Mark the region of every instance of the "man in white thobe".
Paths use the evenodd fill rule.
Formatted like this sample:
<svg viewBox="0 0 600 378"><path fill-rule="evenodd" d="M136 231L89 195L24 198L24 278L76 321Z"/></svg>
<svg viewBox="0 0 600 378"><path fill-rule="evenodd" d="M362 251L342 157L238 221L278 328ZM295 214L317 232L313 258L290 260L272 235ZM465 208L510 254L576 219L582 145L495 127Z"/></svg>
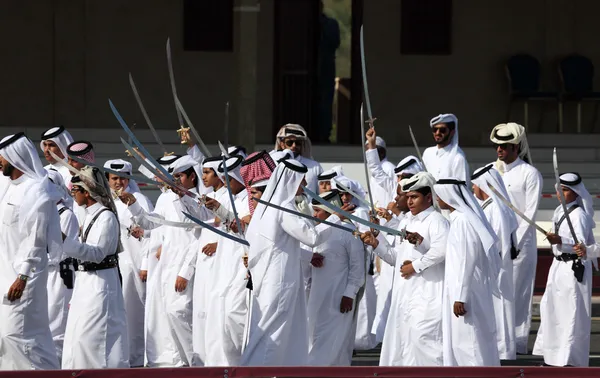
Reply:
<svg viewBox="0 0 600 378"><path fill-rule="evenodd" d="M349 231L338 229L332 230L329 238L313 248L313 252L324 256L326 263L321 267L312 267L312 276L311 294L307 302L309 342L309 366L351 366L352 356L356 326L356 307L357 293L364 283L365 279L365 266L363 245L360 240L354 237L351 232L355 228L350 222L344 222ZM313 199L312 204L314 211L313 216L322 220L328 219L332 211ZM342 202L338 192L334 190L319 195L325 200L338 207L342 207Z"/></svg>
<svg viewBox="0 0 600 378"><path fill-rule="evenodd" d="M62 369L85 369L126 368L130 367L127 322L118 267L118 255L121 251L119 224L115 205L110 194L110 188L104 174L96 168L87 166L71 179L73 199L81 206L85 207L87 215L82 228L81 240L65 238L64 245L64 253L78 260L78 270L75 277L76 282L70 305L65 336L62 364Z"/></svg>
<svg viewBox="0 0 600 378"><path fill-rule="evenodd" d="M453 114L440 114L430 120L430 125L436 145L425 149L423 156L423 162L427 171L433 175L436 180L447 178L456 178L464 181L468 183L470 179L470 170L464 153L459 146L459 134L457 117Z"/></svg>
<svg viewBox="0 0 600 378"><path fill-rule="evenodd" d="M441 209L450 211L445 263L444 290L442 302L443 361L445 366L499 366L500 362L497 344L492 291L497 279L490 270L488 255L491 251L498 252L495 248L497 238L476 200L463 180L446 179L438 180L434 188Z"/></svg>
<svg viewBox="0 0 600 378"><path fill-rule="evenodd" d="M316 193L318 189L317 178L323 171L321 165L312 158L312 146L307 134L303 127L297 124L286 124L280 128L276 137L275 150L280 151L289 150L293 153L293 158L307 167L308 171L306 175L307 188Z"/></svg>
<svg viewBox="0 0 600 378"><path fill-rule="evenodd" d="M558 206L554 212L552 232L548 234L548 240L552 245L552 252L555 257L549 271L546 288L540 304L540 313L541 321L533 351L533 355L543 355L545 365L556 366L572 366L585 367L589 366L591 323L592 261L583 253L574 249L575 245L595 245L593 230L595 226L593 204L593 200L582 182L581 176L576 173L565 173L560 176L560 186L556 189L562 191L565 199L568 217L572 223L575 236L571 232L562 205Z"/></svg>
<svg viewBox="0 0 600 378"><path fill-rule="evenodd" d="M59 369L59 364L49 324L47 287L48 273L48 256L59 256L62 249L60 226L56 204L62 196L53 186L41 164L36 150L30 140L22 133L4 137L0 142L0 168L5 179L0 190L0 214L2 214L2 231L0 235L0 284L3 298L0 307L0 370Z"/></svg>
<svg viewBox="0 0 600 378"><path fill-rule="evenodd" d="M344 176L342 167L338 165L333 167L330 169L323 172L319 175L317 179L318 183L319 194L331 191L331 180L339 176Z"/></svg>
<svg viewBox="0 0 600 378"><path fill-rule="evenodd" d="M48 304L50 327L60 363L62 360L62 353L70 300L72 296L74 285L74 269L73 259L67 256L61 249L60 254L55 256L49 256L48 271ZM73 199L63 181L62 175L57 171L53 169L48 169L48 176L62 196L57 204L57 208L60 220L60 228L63 234L68 238L77 239L79 236L79 225L76 217L72 210L73 204Z"/></svg>
<svg viewBox="0 0 600 378"><path fill-rule="evenodd" d="M121 240L124 250L119 256L119 268L122 279L122 288L128 324L130 354L129 359L131 367L143 367L145 355L145 334L144 321L146 294L146 285L140 274L143 259L149 244L150 233L146 233L132 221L133 217L126 204L121 201L116 201L115 203L119 219ZM111 194L116 200L123 191L132 194L146 212L152 212L154 208L150 200L141 193L135 181L110 173L106 173L111 190ZM132 175L132 164L119 158L105 162L104 167L128 175Z"/></svg>
<svg viewBox="0 0 600 378"><path fill-rule="evenodd" d="M498 159L495 163L495 168L501 173L511 203L529 218L535 220L542 189L543 180L539 171L532 166L524 127L515 123L498 124L492 131L490 139L496 146ZM516 235L516 250L518 255L513 257L513 275L515 295L515 302L516 348L517 354L526 354L530 330L532 301L537 262L537 240L535 228L519 217Z"/></svg>
<svg viewBox="0 0 600 378"><path fill-rule="evenodd" d="M60 158L66 163L67 161L67 148L73 141L73 139L69 132L62 126L58 126L49 129L42 133L41 137L40 148L43 152L45 158L49 164L43 168L48 169L53 168L61 173L64 182L69 184L72 174L64 165L58 163L55 158L51 156L50 151Z"/></svg>
<svg viewBox="0 0 600 378"><path fill-rule="evenodd" d="M300 243L310 246L315 246L327 238L329 233L327 229L321 230L322 224L315 227L306 219L277 210L260 203L255 210L246 235L250 247L248 255L248 267L252 275L253 291L249 329L249 339L242 356L241 365L248 366L303 366L308 364L308 338L306 300L303 275L301 265L301 253ZM301 185L305 183L304 177L309 170L302 164L293 158L280 162L272 175L261 199L295 211L295 198L302 193ZM333 215L327 219L331 221L339 220L338 216Z"/></svg>
<svg viewBox="0 0 600 378"><path fill-rule="evenodd" d="M395 238L391 244L381 233L376 239L369 233L362 239L375 247L374 251L388 264L394 267L395 274L392 291L390 310L384 336L379 366L443 366L442 349L442 297L444 281L444 262L449 225L447 221L433 206L433 197L432 188L436 182L433 176L425 171L401 181L398 191L403 193L410 212L397 228L409 232L406 239Z"/></svg>
<svg viewBox="0 0 600 378"><path fill-rule="evenodd" d="M479 201L487 220L498 237L497 248L498 253L490 254L489 259L492 264L491 269L498 271L497 288L494 292L494 311L496 318L496 326L498 347L500 359L507 360L516 360L516 353L514 301L513 263L511 256L515 254L516 244L516 231L518 224L515 213L490 189L488 182L507 200L508 196L502 178L498 172L493 169L494 165L490 164L475 171L472 177L474 195Z"/></svg>
<svg viewBox="0 0 600 378"><path fill-rule="evenodd" d="M94 164L95 162L95 155L92 143L87 141L80 141L82 140L73 142L67 146L68 164L72 167L78 170L82 169L87 164L74 160L74 158ZM86 211L75 202L73 202L73 209L72 209L76 216L80 227L82 226L86 216ZM69 191L71 187L70 176L65 183ZM71 176L74 175L74 171L70 171Z"/></svg>

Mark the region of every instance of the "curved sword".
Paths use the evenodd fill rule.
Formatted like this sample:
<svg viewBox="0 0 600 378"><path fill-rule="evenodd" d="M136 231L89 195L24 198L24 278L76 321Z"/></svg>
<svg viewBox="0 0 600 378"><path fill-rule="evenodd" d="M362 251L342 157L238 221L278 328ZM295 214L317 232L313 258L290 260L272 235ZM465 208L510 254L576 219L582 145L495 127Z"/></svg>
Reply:
<svg viewBox="0 0 600 378"><path fill-rule="evenodd" d="M241 222L238 215L234 201L235 201L231 190L230 179L227 166L227 157L223 155L222 161L225 180L226 185L231 206L233 212L239 235L243 238L243 234L241 226ZM219 143L221 145L220 140Z"/></svg>
<svg viewBox="0 0 600 378"><path fill-rule="evenodd" d="M245 245L249 247L250 245L247 241L233 236L223 231L213 227L206 223L189 214L185 212L182 212L186 217L195 223L199 224L200 225L204 228L208 229L213 232L219 235L236 242Z"/></svg>
<svg viewBox="0 0 600 378"><path fill-rule="evenodd" d="M364 119L363 104L361 103L360 113L361 123L361 133L362 147L363 160L366 178L367 188L370 203L369 208L370 206L374 215L376 212L372 195L372 191L370 183L370 176L368 168L366 155L365 144L365 138L366 136L364 124L365 124Z"/></svg>
<svg viewBox="0 0 600 378"><path fill-rule="evenodd" d="M414 134L410 125L409 126L409 132L413 143L417 153L417 155L420 161L425 169L426 172L427 170L427 169L423 160L422 154L421 153L417 142Z"/></svg>
<svg viewBox="0 0 600 378"><path fill-rule="evenodd" d="M150 119L148 115L140 97L136 86L131 73L129 73L129 80L134 96L144 118L147 124L155 139L160 146L163 151L165 156L173 154L169 153L164 145L161 140Z"/></svg>
<svg viewBox="0 0 600 378"><path fill-rule="evenodd" d="M184 118L187 124L191 130L200 148L205 155L206 156L210 157L212 156L210 152L204 143L200 136L184 109L183 106L178 98L176 96L175 101L176 105L180 111Z"/></svg>
<svg viewBox="0 0 600 378"><path fill-rule="evenodd" d="M566 205L566 201L563 193L561 189L560 177L558 169L557 152L556 148L554 148L553 153L553 165L556 183L557 184L556 191L559 196L561 205L562 206L565 218L575 245L579 244L569 213ZM558 229L554 232L558 234Z"/></svg>
<svg viewBox="0 0 600 378"><path fill-rule="evenodd" d="M366 200L358 195L358 194L354 192L349 188L340 183L335 177L331 180L335 182L336 186L338 186L341 190L350 194L360 202L367 206L368 207L372 207L371 203Z"/></svg>
<svg viewBox="0 0 600 378"><path fill-rule="evenodd" d="M167 220L163 218L154 216L147 213L143 213L142 216L147 219L155 223L167 226L173 227L190 229L197 228L202 228L202 226L198 224L196 224L189 222L178 222Z"/></svg>
<svg viewBox="0 0 600 378"><path fill-rule="evenodd" d="M360 33L360 45L361 63L363 84L364 96L367 109L367 114L369 118L367 121L370 125L370 127L373 127L373 121L375 121L372 115L372 112L368 89L367 80L366 63L364 45L364 30L361 24Z"/></svg>
<svg viewBox="0 0 600 378"><path fill-rule="evenodd" d="M170 42L170 38L167 38L166 45L166 50L168 69L169 76L171 87L173 98L174 98L178 122L180 128L183 128L184 126L182 115L178 106L177 105L177 94L172 61Z"/></svg>
<svg viewBox="0 0 600 378"><path fill-rule="evenodd" d="M143 176L136 176L132 175L122 172L120 172L91 163L73 156L69 156L69 158L82 164L96 168L101 171L105 173L113 174L120 177L145 183L149 185L162 186L161 183L155 181L147 178Z"/></svg>
<svg viewBox="0 0 600 378"><path fill-rule="evenodd" d="M538 230L541 234L547 235L548 232L538 225L534 221L530 219L522 212L518 209L507 199L488 181L486 181L491 191L507 206L516 214L520 217L526 222Z"/></svg>

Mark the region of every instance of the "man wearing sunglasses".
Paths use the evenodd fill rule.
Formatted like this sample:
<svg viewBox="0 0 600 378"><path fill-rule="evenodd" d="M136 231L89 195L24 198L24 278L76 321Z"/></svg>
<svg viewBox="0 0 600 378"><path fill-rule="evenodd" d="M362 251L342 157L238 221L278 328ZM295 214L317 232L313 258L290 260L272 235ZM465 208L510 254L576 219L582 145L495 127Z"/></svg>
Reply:
<svg viewBox="0 0 600 378"><path fill-rule="evenodd" d="M495 126L491 132L490 139L495 146L497 154L497 160L493 165L502 175L510 201L530 219L534 219L537 211L542 189L542 177L539 171L530 164L529 150L524 127L515 123L507 123ZM513 256L513 275L515 294L515 302L516 350L517 354L526 354L531 320L531 307L537 260L537 245L535 229L519 217L516 235L516 256Z"/></svg>
<svg viewBox="0 0 600 378"><path fill-rule="evenodd" d="M293 159L297 160L303 164L308 168L305 178L307 183L307 187L314 192L318 192L318 176L324 171L319 163L312 159L311 147L311 142L307 135L307 134L303 127L297 124L285 124L279 131L276 136L275 151L291 150L294 155Z"/></svg>
<svg viewBox="0 0 600 378"><path fill-rule="evenodd" d="M453 114L440 114L430 120L430 125L436 145L426 149L423 154L423 160L426 170L433 175L436 180L447 178L454 178L465 181L469 187L470 176L468 164L464 153L458 144L458 122L457 117Z"/></svg>

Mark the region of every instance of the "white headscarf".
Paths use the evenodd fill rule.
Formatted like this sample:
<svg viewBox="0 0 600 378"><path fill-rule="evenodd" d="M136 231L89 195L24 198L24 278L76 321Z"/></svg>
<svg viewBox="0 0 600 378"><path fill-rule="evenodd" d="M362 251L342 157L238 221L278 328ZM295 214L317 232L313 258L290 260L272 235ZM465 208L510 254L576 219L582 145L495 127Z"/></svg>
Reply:
<svg viewBox="0 0 600 378"><path fill-rule="evenodd" d="M458 122L457 117L453 114L450 113L446 114L440 114L434 117L430 121L430 127L433 128L437 124L443 123L446 124L452 122L455 124L454 134L450 144L451 148L451 152L453 155L457 152L459 141L459 135Z"/></svg>
<svg viewBox="0 0 600 378"><path fill-rule="evenodd" d="M275 151L279 150L279 142L287 137L294 136L303 141L302 156L312 159L312 146L310 141L304 128L297 124L287 124L282 126L276 136L275 147Z"/></svg>
<svg viewBox="0 0 600 378"><path fill-rule="evenodd" d="M74 141L72 137L68 131L62 126L57 126L59 127L54 127L47 130L41 135L40 148L43 152L44 148L43 142L46 140L53 141L58 147L66 160L68 156L68 146Z"/></svg>
<svg viewBox="0 0 600 378"><path fill-rule="evenodd" d="M232 178L244 185L245 185L244 181L240 173L241 165L244 159L243 157L238 155L239 156L232 156L226 160L227 168L227 172L230 178ZM218 167L217 173L222 182L226 182L224 167L222 161Z"/></svg>
<svg viewBox="0 0 600 378"><path fill-rule="evenodd" d="M492 130L490 136L490 140L495 144L518 144L520 147L519 157L533 165L524 127L523 126L513 122L497 124Z"/></svg>
<svg viewBox="0 0 600 378"><path fill-rule="evenodd" d="M168 170L170 166L182 156L178 155L166 155L155 160L166 170ZM155 174L143 165L138 166L138 171L148 178L153 180L157 177ZM154 167L154 164L148 159L144 159L150 166Z"/></svg>
<svg viewBox="0 0 600 378"><path fill-rule="evenodd" d="M211 192L213 188L206 188L203 183L202 178L202 169L199 163L189 155L184 155L169 166L169 172L173 174L180 173L184 172L193 167L197 180L196 188L199 194L206 194Z"/></svg>
<svg viewBox="0 0 600 378"><path fill-rule="evenodd" d="M52 168L47 171L49 180L56 186L56 188L60 193L62 197L60 201L67 207L71 209L73 208L73 199L71 195L64 182L62 175L58 171Z"/></svg>
<svg viewBox="0 0 600 378"><path fill-rule="evenodd" d="M476 170L471 178L472 183L476 185L494 201L498 206L503 215L503 218L509 222L508 228L512 234L518 227L518 221L515 214L489 187L488 183L491 183L494 187L505 199L509 200L509 196L503 181L502 177L497 170L493 169L493 164L489 164Z"/></svg>
<svg viewBox="0 0 600 378"><path fill-rule="evenodd" d="M411 155L409 155L400 161L394 170L396 176L400 176L403 174L416 174L425 170L422 164L419 159Z"/></svg>
<svg viewBox="0 0 600 378"><path fill-rule="evenodd" d="M365 191L358 181L350 179L345 176L339 175L331 180L331 189L337 190L341 193L346 192L336 184L339 183L352 191L363 199L365 199L366 194ZM362 204L355 200L353 202L358 206Z"/></svg>
<svg viewBox="0 0 600 378"><path fill-rule="evenodd" d="M590 228L595 228L595 223L593 219L594 215L593 202L593 198L587 190L585 186L582 181L582 177L578 173L574 172L570 172L568 173L564 173L559 177L561 185L566 187L570 189L575 192L578 196L576 200L578 204L584 211L588 215L590 223ZM561 212L561 206L556 210ZM556 188L557 190L560 188Z"/></svg>
<svg viewBox="0 0 600 378"><path fill-rule="evenodd" d="M340 177L344 175L342 167L343 166L337 165L335 166L334 166L330 169L323 172L319 175L318 176L318 182L326 181L330 181L335 177Z"/></svg>
<svg viewBox="0 0 600 378"><path fill-rule="evenodd" d="M288 149L287 149L280 151L274 150L270 152L269 153L272 159L275 163L278 163L285 159L292 159L294 158L293 154L294 155L292 151Z"/></svg>
<svg viewBox="0 0 600 378"><path fill-rule="evenodd" d="M133 167L131 163L127 161L120 159L112 159L114 160L109 160L105 162L104 167L121 173L125 173L131 175ZM127 191L131 193L140 193L140 189L135 180L129 178L128 190Z"/></svg>
<svg viewBox="0 0 600 378"><path fill-rule="evenodd" d="M273 251L277 243L283 240L281 236L284 232L281 226L282 212L259 203L256 208L251 222L246 233L247 240L250 244L248 260L248 267L252 275L254 295L259 295L264 277L269 266ZM295 210L294 204L297 191L307 171L306 166L294 159L288 159L279 163L271 176L261 199L268 202Z"/></svg>
<svg viewBox="0 0 600 378"><path fill-rule="evenodd" d="M414 191L425 187L429 187L433 191L434 186L436 183L435 179L430 173L426 172L419 172L408 178L402 179L400 182L401 191L405 192Z"/></svg>
<svg viewBox="0 0 600 378"><path fill-rule="evenodd" d="M244 160L247 156L246 151L244 147L242 146L229 146L227 150L230 157L237 156L241 156ZM221 156L223 156L223 153L221 153Z"/></svg>
<svg viewBox="0 0 600 378"><path fill-rule="evenodd" d="M318 196L327 201L333 205L342 208L343 204L339 191L335 190L330 190L332 191L323 192ZM325 206L319 202L315 198L312 201L312 208L318 208L324 210L329 213L333 213L333 210Z"/></svg>
<svg viewBox="0 0 600 378"><path fill-rule="evenodd" d="M38 154L32 142L22 132L3 138L0 142L0 156L4 157L11 165L20 171L27 177L36 182L27 189L25 196L29 202L19 207L19 229L26 230L36 226L37 212L50 201L54 206L63 197L58 188L50 181L47 171L43 168ZM47 243L48 251L51 256L60 256L62 252L62 242L59 217L57 210L46 214L48 223ZM8 189L9 185L4 185L0 198L2 200Z"/></svg>
<svg viewBox="0 0 600 378"><path fill-rule="evenodd" d="M465 182L454 179L442 179L435 184L434 189L439 198L457 211L465 215L471 225L476 231L481 241L487 256L497 240L496 235L477 201L469 189L467 189Z"/></svg>

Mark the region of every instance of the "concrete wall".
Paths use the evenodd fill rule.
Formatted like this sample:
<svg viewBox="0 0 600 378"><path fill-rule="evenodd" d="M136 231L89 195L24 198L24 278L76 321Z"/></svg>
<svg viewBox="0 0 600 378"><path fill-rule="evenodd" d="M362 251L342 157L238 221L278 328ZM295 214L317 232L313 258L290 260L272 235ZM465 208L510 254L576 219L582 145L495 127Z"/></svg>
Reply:
<svg viewBox="0 0 600 378"><path fill-rule="evenodd" d="M503 67L505 59L514 53L525 52L537 56L543 67L543 85L549 89L557 87L556 59L565 54L576 52L586 55L600 66L600 47L596 40L600 30L600 25L595 18L600 11L600 2L592 0L504 0L500 1L454 0L452 56L400 56L400 2L395 0L365 1L364 20L366 53L368 58L369 84L374 114L380 119L379 125L388 139L398 143L409 143L407 125L411 125L424 140L430 138L428 122L431 117L440 113L453 112L459 117L461 144L475 144L480 142L482 133L487 134L494 125L504 121L507 104L507 84ZM542 124L543 131L555 131L557 123L555 105L548 105ZM565 117L565 131L575 131L575 114L568 108ZM530 117L531 130L537 130L540 108L531 106ZM513 119L522 120L522 106L514 106ZM590 127L591 116L584 118L584 130ZM586 106L584 112L591 115L592 106Z"/></svg>
<svg viewBox="0 0 600 378"><path fill-rule="evenodd" d="M111 97L127 121L145 127L129 87L127 73L132 72L147 109L156 127L175 130L178 126L169 84L165 53L165 40L170 35L179 95L190 116L208 143L213 143L222 136L218 131L223 123L223 107L226 100L232 101L231 133L246 127L237 123L235 104L240 77L236 74L245 62L238 54L241 32L239 19L247 13L236 11L234 22L234 52L184 52L182 46L182 2L171 0L0 0L0 40L4 53L0 63L0 125L45 126L60 124L73 128L118 128L106 101ZM454 0L453 53L448 56L400 56L400 0L370 0L365 2L364 19L371 99L379 130L390 145L409 144L407 125L412 124L420 141L429 140L428 119L442 112L454 112L459 116L462 144L477 144L493 125L504 120L507 102L503 62L510 54L527 51L538 57L544 66L543 83L548 89L557 87L555 62L558 57L574 51L587 55L600 65L600 47L595 40L600 31L596 17L600 10L600 2L593 0L506 0L498 1ZM255 109L256 143L272 142L273 24L274 0L261 0L258 14L256 71L257 83ZM553 106L547 106L541 124L543 132L556 130L556 116ZM540 116L539 107L531 106L530 125L535 131ZM575 130L575 114L567 108L565 130ZM584 108L584 130L591 128L591 106ZM515 106L514 119L521 121L521 106ZM236 6L247 4L249 0L236 0Z"/></svg>

